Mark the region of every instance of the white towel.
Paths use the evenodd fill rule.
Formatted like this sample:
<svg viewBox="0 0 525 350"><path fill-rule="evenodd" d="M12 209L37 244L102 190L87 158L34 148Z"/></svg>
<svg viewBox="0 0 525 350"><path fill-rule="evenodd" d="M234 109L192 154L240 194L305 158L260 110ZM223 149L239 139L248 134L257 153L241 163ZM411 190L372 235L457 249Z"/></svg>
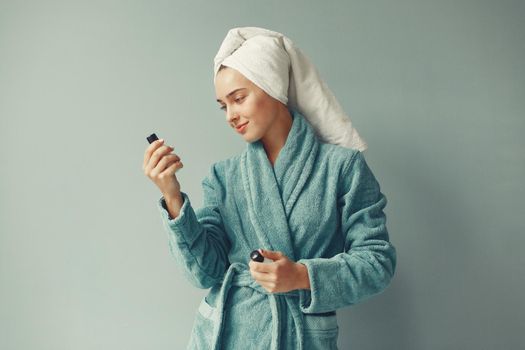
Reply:
<svg viewBox="0 0 525 350"><path fill-rule="evenodd" d="M325 142L363 151L367 149L367 144L360 136L347 115L315 67L301 50L287 37L280 33L259 27L237 27L229 30L214 59L214 84L221 64L235 69L271 96L289 107L297 110L307 119L320 139Z"/></svg>

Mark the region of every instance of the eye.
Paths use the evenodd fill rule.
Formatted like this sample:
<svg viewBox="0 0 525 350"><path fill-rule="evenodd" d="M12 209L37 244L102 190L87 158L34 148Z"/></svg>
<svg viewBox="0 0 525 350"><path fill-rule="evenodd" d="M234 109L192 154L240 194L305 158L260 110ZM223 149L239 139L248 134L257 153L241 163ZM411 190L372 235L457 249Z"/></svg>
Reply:
<svg viewBox="0 0 525 350"><path fill-rule="evenodd" d="M239 97L234 100L235 102L239 103L243 101L245 97L244 95L243 97ZM222 106L218 108L221 110L225 110L226 108L226 106Z"/></svg>

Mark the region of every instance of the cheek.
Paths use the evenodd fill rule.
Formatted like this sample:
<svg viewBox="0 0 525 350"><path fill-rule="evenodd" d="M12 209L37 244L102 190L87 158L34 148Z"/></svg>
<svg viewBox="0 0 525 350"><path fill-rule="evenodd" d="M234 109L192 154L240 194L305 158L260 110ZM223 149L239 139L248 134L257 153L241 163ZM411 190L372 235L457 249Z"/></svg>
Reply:
<svg viewBox="0 0 525 350"><path fill-rule="evenodd" d="M262 113L265 109L264 103L255 99L251 101L246 101L246 103L242 105L240 113L246 118L255 123L259 124L262 120Z"/></svg>
<svg viewBox="0 0 525 350"><path fill-rule="evenodd" d="M245 105L246 109L246 110L250 115L254 117L261 114L261 111L264 111L266 107L264 102L259 99L254 99Z"/></svg>
<svg viewBox="0 0 525 350"><path fill-rule="evenodd" d="M268 111L272 109L272 107L271 100L267 98L260 98L256 100L256 104L259 111Z"/></svg>
<svg viewBox="0 0 525 350"><path fill-rule="evenodd" d="M268 118L268 114L272 114L273 108L273 106L269 100L264 98L259 98L254 101L252 105L253 108L251 110L253 114L252 115L257 119L259 124L263 125L267 123L271 118Z"/></svg>

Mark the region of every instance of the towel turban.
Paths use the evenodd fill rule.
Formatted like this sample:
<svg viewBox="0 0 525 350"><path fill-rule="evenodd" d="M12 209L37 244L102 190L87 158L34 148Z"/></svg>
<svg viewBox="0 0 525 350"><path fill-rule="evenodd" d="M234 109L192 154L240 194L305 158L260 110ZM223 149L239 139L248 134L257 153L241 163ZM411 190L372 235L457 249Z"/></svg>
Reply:
<svg viewBox="0 0 525 350"><path fill-rule="evenodd" d="M331 91L323 80L315 67L301 50L287 37L280 33L259 27L237 27L229 30L220 47L214 59L214 84L221 65L233 68L238 71L272 97L280 101L288 107L299 111L308 121L321 141L363 151L367 148L367 144L361 137Z"/></svg>

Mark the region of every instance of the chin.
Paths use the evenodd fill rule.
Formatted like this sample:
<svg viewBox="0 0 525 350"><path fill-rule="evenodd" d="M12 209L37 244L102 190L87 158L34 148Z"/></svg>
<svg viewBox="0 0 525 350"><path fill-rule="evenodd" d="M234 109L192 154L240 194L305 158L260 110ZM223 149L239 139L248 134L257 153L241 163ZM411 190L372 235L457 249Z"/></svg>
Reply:
<svg viewBox="0 0 525 350"><path fill-rule="evenodd" d="M245 134L243 137L247 142L252 143L256 142L262 139L262 136L250 136Z"/></svg>
<svg viewBox="0 0 525 350"><path fill-rule="evenodd" d="M251 143L256 142L256 141L261 138L259 138L252 136L251 136L247 133L243 134L240 136L247 142Z"/></svg>

